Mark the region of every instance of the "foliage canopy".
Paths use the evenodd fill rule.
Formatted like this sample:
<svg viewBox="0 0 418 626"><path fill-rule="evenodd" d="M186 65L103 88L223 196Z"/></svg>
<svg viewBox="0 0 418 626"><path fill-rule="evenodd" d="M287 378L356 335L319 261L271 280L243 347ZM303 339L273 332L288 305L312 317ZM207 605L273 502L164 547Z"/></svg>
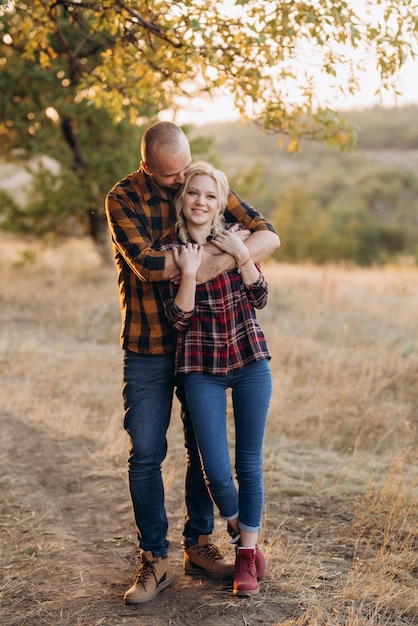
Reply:
<svg viewBox="0 0 418 626"><path fill-rule="evenodd" d="M396 75L408 57L417 54L418 0L330 0L290 1L233 0L221 2L203 0L0 0L0 155L26 161L37 155L48 155L61 165L59 175L44 170L35 175L28 205L22 209L11 195L0 192L0 226L37 234L74 232L87 232L97 240L108 235L103 230L103 197L114 182L137 166L141 125L154 121L162 110L177 108L198 95L231 94L242 118L253 120L267 132L276 133L290 151L296 150L302 137L319 139L343 149L353 145L356 133L346 119L319 101L317 76L346 96L356 92L366 59L373 59L381 77L381 89L396 88ZM193 151L196 158L200 150L194 144Z"/></svg>
<svg viewBox="0 0 418 626"><path fill-rule="evenodd" d="M406 59L417 52L417 0L377 0L358 3L345 0L276 1L244 0L217 3L210 0L52 0L13 0L3 12L1 55L3 66L16 51L26 60L36 63L41 73L50 73L61 83L63 104L66 92L76 88L76 98L104 107L118 120L127 117L132 121L176 105L179 97L191 98L197 94L231 93L241 115L255 120L266 129L291 136L291 147L295 147L301 135L320 138L343 147L351 144L353 136L347 123L326 106L320 106L315 92L317 76L326 76L342 94L353 94L359 87L359 74L366 58L373 58L382 80L381 89L389 88Z"/></svg>

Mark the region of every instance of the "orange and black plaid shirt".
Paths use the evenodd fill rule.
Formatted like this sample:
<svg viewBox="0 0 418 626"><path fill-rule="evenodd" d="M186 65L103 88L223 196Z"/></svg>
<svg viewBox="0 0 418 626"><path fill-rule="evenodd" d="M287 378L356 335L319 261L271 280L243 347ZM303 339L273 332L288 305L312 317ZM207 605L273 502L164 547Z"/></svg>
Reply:
<svg viewBox="0 0 418 626"><path fill-rule="evenodd" d="M169 200L159 197L149 175L140 168L120 181L111 189L106 198L106 214L112 239L117 269L122 322L121 335L121 347L142 354L163 354L176 351L176 342L174 332L165 315L157 283L164 279L165 251L156 250L157 243L172 234L174 221L174 209ZM275 232L273 227L257 212L242 201L237 194L231 191L225 213L225 217L228 222L240 221L249 231L268 230Z"/></svg>

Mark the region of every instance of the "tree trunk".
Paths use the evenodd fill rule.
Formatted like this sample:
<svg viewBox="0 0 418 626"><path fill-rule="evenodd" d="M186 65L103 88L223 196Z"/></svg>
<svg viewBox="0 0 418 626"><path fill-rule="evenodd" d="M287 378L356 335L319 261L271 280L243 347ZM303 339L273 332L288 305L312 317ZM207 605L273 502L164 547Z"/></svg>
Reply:
<svg viewBox="0 0 418 626"><path fill-rule="evenodd" d="M113 256L106 218L104 214L98 211L93 211L89 210L86 214L87 218L88 235L92 238L102 259L106 264L110 264L113 260ZM67 117L63 117L61 123L61 127L64 138L71 150L73 157L73 161L72 168L81 179L85 179L88 173L77 137L77 133L71 118Z"/></svg>

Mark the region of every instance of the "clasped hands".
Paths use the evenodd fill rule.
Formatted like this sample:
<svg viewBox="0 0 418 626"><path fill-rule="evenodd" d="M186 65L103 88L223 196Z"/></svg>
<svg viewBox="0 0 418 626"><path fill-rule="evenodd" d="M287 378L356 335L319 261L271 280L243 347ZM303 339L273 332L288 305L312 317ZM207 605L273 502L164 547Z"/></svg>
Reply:
<svg viewBox="0 0 418 626"><path fill-rule="evenodd" d="M212 279L223 271L232 267L230 261L231 255L234 259L234 263L243 263L248 256L248 250L244 243L250 235L250 231L245 229L239 230L239 224L234 224L230 229L221 231L211 242L202 246L196 243L189 243L173 248L173 257L179 271L171 273L170 280L175 284L179 284L182 272L194 273L197 274L198 270L197 282L202 283Z"/></svg>

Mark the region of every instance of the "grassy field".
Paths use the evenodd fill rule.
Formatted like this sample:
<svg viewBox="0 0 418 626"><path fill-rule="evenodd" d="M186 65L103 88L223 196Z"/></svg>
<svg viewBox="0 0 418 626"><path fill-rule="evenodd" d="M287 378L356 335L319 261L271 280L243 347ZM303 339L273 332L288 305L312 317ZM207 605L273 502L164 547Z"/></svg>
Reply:
<svg viewBox="0 0 418 626"><path fill-rule="evenodd" d="M5 238L0 251L0 389L2 422L10 431L10 444L20 460L18 434L10 425L15 419L30 436L25 464L53 473L61 463L46 464L45 454L36 454L37 432L63 447L69 473L88 467L89 458L76 456L84 449L110 479L104 488L103 515L119 527L117 539L106 541L107 575L118 587L108 603L103 583L100 604L91 605L91 589L85 579L76 593L59 569L57 548L40 540L38 514L20 513L26 477L18 485L13 476L20 471L12 456L3 470L2 529L4 624L114 624L236 626L276 625L287 626L411 626L418 621L418 456L418 269L409 266L369 269L264 264L270 290L269 306L258 314L271 348L274 389L265 445L266 501L262 541L270 566L258 598L237 600L226 590L182 580L179 544L182 524L182 480L184 453L176 404L169 433L169 452L164 469L174 562L178 564L179 586L163 593L145 616L120 603L134 566L135 539L127 492L124 487L126 440L122 427L120 326L115 269L102 266L94 250L85 242L76 241L46 250ZM34 581L53 570L53 584L63 592L47 595ZM48 533L70 532L72 522L63 516L62 526L52 520ZM228 551L223 525L218 521L214 538ZM90 503L98 500L97 491L86 483ZM76 556L81 562L95 546L85 547ZM38 501L35 481L27 498ZM95 562L99 568L101 551L96 549Z"/></svg>

